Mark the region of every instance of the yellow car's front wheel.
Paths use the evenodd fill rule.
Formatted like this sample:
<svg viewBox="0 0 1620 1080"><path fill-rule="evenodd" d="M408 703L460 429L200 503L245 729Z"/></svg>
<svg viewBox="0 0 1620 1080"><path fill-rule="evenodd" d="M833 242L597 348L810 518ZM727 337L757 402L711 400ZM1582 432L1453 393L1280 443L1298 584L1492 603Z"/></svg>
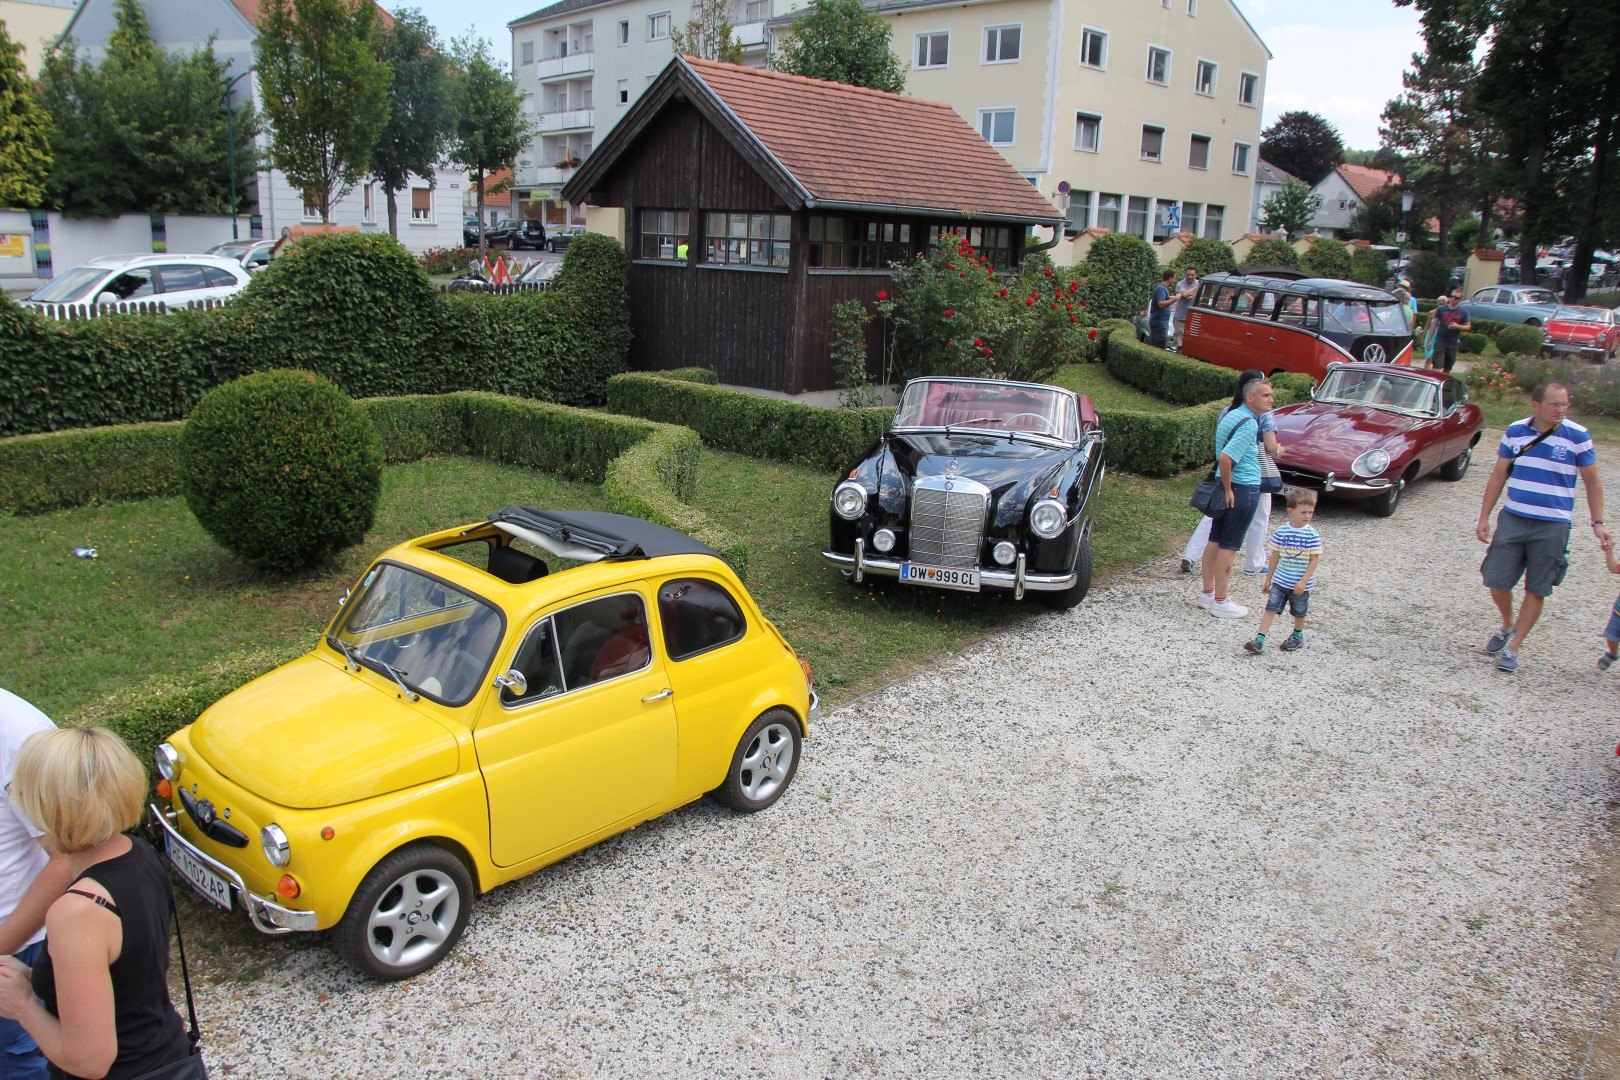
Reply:
<svg viewBox="0 0 1620 1080"><path fill-rule="evenodd" d="M402 979L430 968L449 953L463 933L472 905L473 889L469 872L456 856L433 844L419 843L395 851L381 861L363 880L335 932L339 951L356 967L373 978L388 981Z"/></svg>
<svg viewBox="0 0 1620 1080"><path fill-rule="evenodd" d="M738 812L752 813L770 807L786 790L796 773L801 745L801 735L797 719L787 709L771 709L755 720L739 741L724 783L710 795Z"/></svg>

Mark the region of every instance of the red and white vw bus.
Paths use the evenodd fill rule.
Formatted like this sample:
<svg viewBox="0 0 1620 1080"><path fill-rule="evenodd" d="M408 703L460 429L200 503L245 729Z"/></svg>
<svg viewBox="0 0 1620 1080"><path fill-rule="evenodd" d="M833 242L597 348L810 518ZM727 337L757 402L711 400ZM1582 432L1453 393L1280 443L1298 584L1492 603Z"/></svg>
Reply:
<svg viewBox="0 0 1620 1080"><path fill-rule="evenodd" d="M1332 362L1411 363L1413 338L1410 309L1384 289L1336 279L1291 278L1263 273L1213 273L1203 280L1196 303L1190 310L1181 350L1185 355L1238 370L1257 368L1269 374L1280 372L1302 373L1319 382Z"/></svg>

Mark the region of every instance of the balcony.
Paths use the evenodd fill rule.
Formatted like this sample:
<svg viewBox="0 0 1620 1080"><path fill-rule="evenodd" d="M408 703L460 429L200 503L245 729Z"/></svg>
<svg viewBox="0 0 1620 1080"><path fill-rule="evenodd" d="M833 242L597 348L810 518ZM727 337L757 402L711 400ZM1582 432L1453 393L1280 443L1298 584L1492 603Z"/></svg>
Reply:
<svg viewBox="0 0 1620 1080"><path fill-rule="evenodd" d="M538 167L527 170L526 177L523 181L523 185L545 186L552 185L559 186L567 182L577 171L577 167L558 167L553 164Z"/></svg>
<svg viewBox="0 0 1620 1080"><path fill-rule="evenodd" d="M535 64L535 77L540 80L590 73L594 71L594 52L580 52L565 56L543 59Z"/></svg>
<svg viewBox="0 0 1620 1080"><path fill-rule="evenodd" d="M746 49L763 46L767 42L766 25L764 21L756 21L733 26L733 40Z"/></svg>
<svg viewBox="0 0 1620 1080"><path fill-rule="evenodd" d="M539 132L549 134L575 130L587 130L594 127L594 108L548 111L540 117L538 123Z"/></svg>

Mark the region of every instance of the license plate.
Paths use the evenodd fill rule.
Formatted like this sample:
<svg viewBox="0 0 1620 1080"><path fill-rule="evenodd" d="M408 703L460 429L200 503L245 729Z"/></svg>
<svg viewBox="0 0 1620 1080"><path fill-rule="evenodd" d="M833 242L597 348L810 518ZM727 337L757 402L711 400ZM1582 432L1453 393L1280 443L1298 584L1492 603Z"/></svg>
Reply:
<svg viewBox="0 0 1620 1080"><path fill-rule="evenodd" d="M979 570L936 567L902 562L900 569L900 581L908 583L968 591L980 591Z"/></svg>
<svg viewBox="0 0 1620 1080"><path fill-rule="evenodd" d="M231 886L226 880L206 867L199 859L170 835L165 833L166 850L171 861L185 879L206 899L225 910L232 909Z"/></svg>

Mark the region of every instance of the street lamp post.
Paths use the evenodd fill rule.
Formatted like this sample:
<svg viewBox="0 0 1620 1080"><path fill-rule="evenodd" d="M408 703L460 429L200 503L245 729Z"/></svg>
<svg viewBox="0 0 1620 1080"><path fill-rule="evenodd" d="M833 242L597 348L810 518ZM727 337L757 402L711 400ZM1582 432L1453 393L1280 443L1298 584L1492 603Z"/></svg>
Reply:
<svg viewBox="0 0 1620 1080"><path fill-rule="evenodd" d="M1401 243L1407 243L1409 235L1408 216L1413 206L1415 199L1414 193L1410 191L1404 191L1401 196L1402 214L1403 212Z"/></svg>
<svg viewBox="0 0 1620 1080"><path fill-rule="evenodd" d="M234 110L231 103L231 95L237 83L251 74L256 69L249 67L246 71L226 82L224 92L224 102L227 112L228 163L230 190L230 211L232 219L232 239L239 239L237 206L238 194L235 163Z"/></svg>

